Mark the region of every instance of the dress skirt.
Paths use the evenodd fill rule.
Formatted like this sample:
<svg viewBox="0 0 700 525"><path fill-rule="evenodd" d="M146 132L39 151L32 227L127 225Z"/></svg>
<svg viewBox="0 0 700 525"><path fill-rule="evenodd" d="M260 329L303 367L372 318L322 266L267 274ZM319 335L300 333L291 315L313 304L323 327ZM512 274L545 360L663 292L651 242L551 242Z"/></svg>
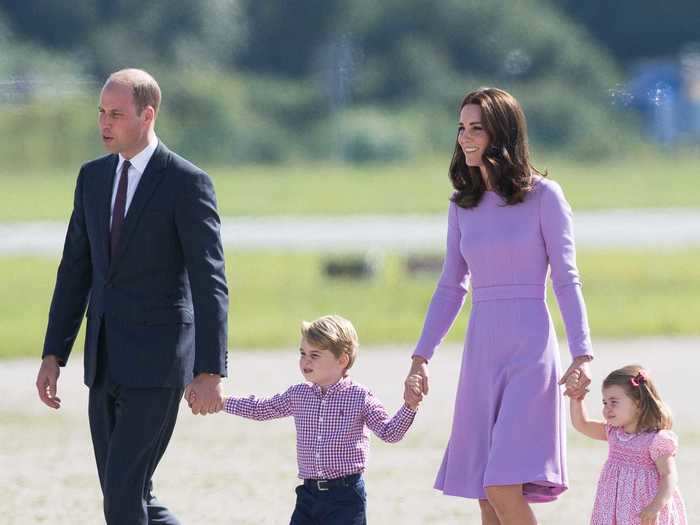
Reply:
<svg viewBox="0 0 700 525"><path fill-rule="evenodd" d="M562 390L558 383L561 371L557 339L544 297L544 287L513 286L503 287L494 294L475 291L459 379L451 434L434 487L449 495L486 500L485 488L489 486L523 484L523 492L529 502L552 501L567 488L566 465L566 427Z"/></svg>

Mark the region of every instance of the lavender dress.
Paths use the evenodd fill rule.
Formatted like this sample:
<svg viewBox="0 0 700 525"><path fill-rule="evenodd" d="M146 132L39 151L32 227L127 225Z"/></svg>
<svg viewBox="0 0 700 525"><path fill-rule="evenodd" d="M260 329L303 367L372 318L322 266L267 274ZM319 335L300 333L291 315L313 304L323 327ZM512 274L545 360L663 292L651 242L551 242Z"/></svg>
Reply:
<svg viewBox="0 0 700 525"><path fill-rule="evenodd" d="M469 498L486 499L485 486L522 484L526 498L532 502L552 501L567 488L565 417L562 392L557 383L561 373L557 339L545 300L545 285L548 268L565 325L572 357L592 353L587 320L576 263L571 210L558 184L546 179L539 179L523 203L509 207L495 192L486 192L476 208L464 209L450 202L448 221L447 246L443 270L428 310L422 333L414 354L429 360L451 326L463 303L471 279L473 305L467 333L455 405L452 432L434 485L446 494Z"/></svg>

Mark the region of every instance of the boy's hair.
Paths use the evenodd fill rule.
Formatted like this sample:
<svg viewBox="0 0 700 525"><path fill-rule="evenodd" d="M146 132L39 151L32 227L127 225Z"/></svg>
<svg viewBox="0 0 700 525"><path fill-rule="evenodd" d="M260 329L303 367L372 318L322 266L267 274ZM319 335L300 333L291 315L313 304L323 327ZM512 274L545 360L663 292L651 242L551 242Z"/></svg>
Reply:
<svg viewBox="0 0 700 525"><path fill-rule="evenodd" d="M339 359L344 354L348 355L348 363L346 371L351 368L356 358L359 345L358 338L355 328L349 320L337 315L326 315L314 321L310 322L303 321L301 325L301 335L310 344L320 349L331 351L335 357Z"/></svg>
<svg viewBox="0 0 700 525"><path fill-rule="evenodd" d="M637 404L640 410L640 415L636 431L638 432L657 431L672 428L672 419L670 409L661 399L648 371L639 365L629 365L609 373L603 382L603 389L616 385L622 387L627 395Z"/></svg>

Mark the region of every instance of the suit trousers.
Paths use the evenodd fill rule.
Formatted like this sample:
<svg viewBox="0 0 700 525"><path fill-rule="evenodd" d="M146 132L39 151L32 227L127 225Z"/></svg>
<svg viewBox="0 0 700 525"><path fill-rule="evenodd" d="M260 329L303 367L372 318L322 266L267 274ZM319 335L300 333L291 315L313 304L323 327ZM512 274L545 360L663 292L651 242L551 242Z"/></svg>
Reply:
<svg viewBox="0 0 700 525"><path fill-rule="evenodd" d="M104 329L101 329L96 379L89 391L89 420L98 473L104 499L103 507L107 525L181 525L176 517L152 495L152 476L167 447L175 426L180 402L184 388L128 388L114 383L110 377Z"/></svg>

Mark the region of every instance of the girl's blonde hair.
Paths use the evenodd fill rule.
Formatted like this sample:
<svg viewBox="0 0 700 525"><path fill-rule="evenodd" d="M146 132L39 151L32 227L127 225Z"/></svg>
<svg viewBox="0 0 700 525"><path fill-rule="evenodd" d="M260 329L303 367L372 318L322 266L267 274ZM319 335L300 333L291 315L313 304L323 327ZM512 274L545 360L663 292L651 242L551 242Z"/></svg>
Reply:
<svg viewBox="0 0 700 525"><path fill-rule="evenodd" d="M310 344L320 349L331 351L335 357L339 359L344 354L348 355L348 364L345 371L351 368L356 358L359 345L357 333L354 327L350 321L338 315L326 315L314 321L310 322L303 321L301 325L301 335Z"/></svg>
<svg viewBox="0 0 700 525"><path fill-rule="evenodd" d="M672 428L672 416L669 408L661 399L648 371L639 365L629 365L609 373L603 382L603 389L616 385L622 387L627 395L636 403L640 410L640 415L637 425L637 432L659 431Z"/></svg>

